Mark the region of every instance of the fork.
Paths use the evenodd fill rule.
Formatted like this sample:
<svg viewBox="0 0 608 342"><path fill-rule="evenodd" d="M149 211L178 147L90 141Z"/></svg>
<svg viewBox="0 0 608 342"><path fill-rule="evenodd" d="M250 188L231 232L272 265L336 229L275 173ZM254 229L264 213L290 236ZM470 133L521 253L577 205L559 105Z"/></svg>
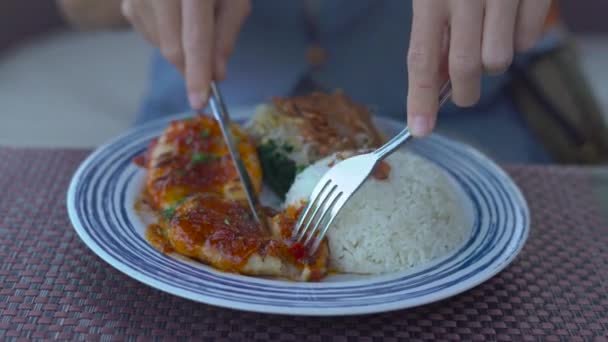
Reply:
<svg viewBox="0 0 608 342"><path fill-rule="evenodd" d="M308 250L310 255L314 254L319 247L329 228L341 209L373 171L377 164L411 138L410 129L407 127L399 133L381 147L372 152L351 157L341 161L324 174L313 190L305 208L299 217L292 235L293 240L304 247L311 246ZM449 79L441 88L439 96L439 104L440 108L451 96L451 83Z"/></svg>

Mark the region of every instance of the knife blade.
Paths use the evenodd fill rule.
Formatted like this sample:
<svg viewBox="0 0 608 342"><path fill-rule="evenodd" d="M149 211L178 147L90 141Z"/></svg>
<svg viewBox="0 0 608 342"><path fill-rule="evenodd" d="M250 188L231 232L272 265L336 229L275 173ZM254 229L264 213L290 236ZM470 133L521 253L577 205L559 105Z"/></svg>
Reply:
<svg viewBox="0 0 608 342"><path fill-rule="evenodd" d="M215 82L210 83L211 92L210 105L212 113L219 124L223 135L241 182L246 194L247 200L255 220L259 223L266 233L271 233L267 226L267 222L263 219L259 212L259 203L252 183L234 139L230 126L231 120L220 92Z"/></svg>

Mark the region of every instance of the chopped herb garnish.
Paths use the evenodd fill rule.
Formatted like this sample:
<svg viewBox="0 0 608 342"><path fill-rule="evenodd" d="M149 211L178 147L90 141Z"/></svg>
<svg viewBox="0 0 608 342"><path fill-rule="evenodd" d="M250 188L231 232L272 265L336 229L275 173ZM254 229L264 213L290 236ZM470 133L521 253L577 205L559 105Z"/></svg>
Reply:
<svg viewBox="0 0 608 342"><path fill-rule="evenodd" d="M191 145L193 141L193 137L192 136L188 136L186 139L186 143L187 145Z"/></svg>
<svg viewBox="0 0 608 342"><path fill-rule="evenodd" d="M166 208L162 210L162 215L166 220L170 220L173 216L175 213L175 207L173 206Z"/></svg>
<svg viewBox="0 0 608 342"><path fill-rule="evenodd" d="M191 162L193 164L206 163L219 159L219 156L205 153L197 152L192 155Z"/></svg>
<svg viewBox="0 0 608 342"><path fill-rule="evenodd" d="M200 133L200 136L201 138L205 138L209 137L210 133L210 130L208 128L204 128Z"/></svg>
<svg viewBox="0 0 608 342"><path fill-rule="evenodd" d="M162 216L167 220L170 220L174 215L177 207L181 205L183 203L188 199L188 197L184 197L182 198L181 198L173 204L173 205L166 208L161 211Z"/></svg>
<svg viewBox="0 0 608 342"><path fill-rule="evenodd" d="M246 220L252 221L251 220L255 219L254 218L252 214L252 213L247 212L246 214L245 212Z"/></svg>
<svg viewBox="0 0 608 342"><path fill-rule="evenodd" d="M225 217L224 222L226 225L230 225L230 222L228 218L226 218Z"/></svg>

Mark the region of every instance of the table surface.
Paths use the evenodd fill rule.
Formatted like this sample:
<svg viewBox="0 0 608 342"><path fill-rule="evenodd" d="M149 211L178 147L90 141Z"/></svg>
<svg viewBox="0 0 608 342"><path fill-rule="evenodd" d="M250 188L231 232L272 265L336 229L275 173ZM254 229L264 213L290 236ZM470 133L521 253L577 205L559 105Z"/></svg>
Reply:
<svg viewBox="0 0 608 342"><path fill-rule="evenodd" d="M90 151L72 150L0 148L0 340L45 339L119 340L141 338L146 341L151 338L266 341L271 340L395 341L400 340L484 340L605 341L608 334L608 168L511 166L505 168L524 191L532 213L531 235L522 252L511 265L492 279L460 295L432 304L412 309L368 316L324 318L276 316L234 311L188 301L148 287L115 270L91 252L80 240L70 224L65 207L66 190L73 172Z"/></svg>

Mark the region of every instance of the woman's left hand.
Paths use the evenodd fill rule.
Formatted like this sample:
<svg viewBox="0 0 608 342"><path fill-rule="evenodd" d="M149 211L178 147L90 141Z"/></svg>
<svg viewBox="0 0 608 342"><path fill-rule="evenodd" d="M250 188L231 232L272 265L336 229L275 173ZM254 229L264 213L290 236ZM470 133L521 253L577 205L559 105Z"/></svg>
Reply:
<svg viewBox="0 0 608 342"><path fill-rule="evenodd" d="M480 95L480 82L483 71L494 74L505 72L512 62L514 51L523 51L532 47L541 35L546 17L552 0L413 0L413 19L407 65L409 81L407 101L408 123L414 135L422 136L430 133L435 125L438 109L438 94L441 86L448 76L451 80L453 89L452 100L457 106L471 106L478 102Z"/></svg>

